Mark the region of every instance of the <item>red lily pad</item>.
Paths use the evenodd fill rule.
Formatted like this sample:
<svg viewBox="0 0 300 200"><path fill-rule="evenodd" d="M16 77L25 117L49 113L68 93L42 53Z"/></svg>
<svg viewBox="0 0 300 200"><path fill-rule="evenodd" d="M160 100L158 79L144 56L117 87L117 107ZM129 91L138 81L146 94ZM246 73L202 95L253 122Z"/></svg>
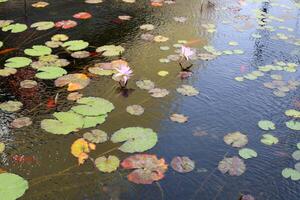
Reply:
<svg viewBox="0 0 300 200"><path fill-rule="evenodd" d="M80 12L73 15L73 17L77 19L88 19L92 17L92 15L90 13L86 12Z"/></svg>
<svg viewBox="0 0 300 200"><path fill-rule="evenodd" d="M77 22L72 20L63 20L55 23L55 27L65 29L69 29L74 27L77 26Z"/></svg>
<svg viewBox="0 0 300 200"><path fill-rule="evenodd" d="M151 184L155 181L162 180L160 179L164 178L164 174L167 170L168 166L163 158L159 159L158 159L156 155L144 154L136 154L125 159L121 164L122 167L126 169L134 169L134 171L132 172L127 176L128 180L137 184Z"/></svg>

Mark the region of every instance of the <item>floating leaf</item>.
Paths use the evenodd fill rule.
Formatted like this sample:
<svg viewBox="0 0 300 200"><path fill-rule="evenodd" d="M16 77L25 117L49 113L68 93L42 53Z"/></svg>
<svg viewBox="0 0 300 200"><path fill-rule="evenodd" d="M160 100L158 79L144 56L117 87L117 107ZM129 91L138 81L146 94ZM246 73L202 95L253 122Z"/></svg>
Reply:
<svg viewBox="0 0 300 200"><path fill-rule="evenodd" d="M194 171L195 166L195 162L188 157L184 156L182 157L176 156L178 157L174 157L171 162L171 165L174 170L181 173L187 173L192 171L193 169Z"/></svg>
<svg viewBox="0 0 300 200"><path fill-rule="evenodd" d="M41 1L35 3L34 4L33 2L32 7L37 8L43 8L49 5L49 3Z"/></svg>
<svg viewBox="0 0 300 200"><path fill-rule="evenodd" d="M12 128L21 128L26 126L30 126L32 123L31 119L28 117L22 117L20 118L14 119L11 124L10 124Z"/></svg>
<svg viewBox="0 0 300 200"><path fill-rule="evenodd" d="M256 151L252 150L254 149L246 148L241 149L239 150L239 154L242 158L247 159L255 157L257 157L257 155Z"/></svg>
<svg viewBox="0 0 300 200"><path fill-rule="evenodd" d="M160 71L159 70L158 75L163 77L168 75L170 73L167 71Z"/></svg>
<svg viewBox="0 0 300 200"><path fill-rule="evenodd" d="M38 84L36 81L32 80L24 80L20 82L20 87L23 88L28 89L36 87Z"/></svg>
<svg viewBox="0 0 300 200"><path fill-rule="evenodd" d="M19 110L20 110L23 105L21 102L15 101L9 101L1 103L0 104L0 109L8 112L15 112Z"/></svg>
<svg viewBox="0 0 300 200"><path fill-rule="evenodd" d="M82 58L86 58L90 56L90 52L86 51L76 51L78 52L74 52L70 55L74 58L81 59Z"/></svg>
<svg viewBox="0 0 300 200"><path fill-rule="evenodd" d="M84 124L83 128L89 128L97 126L99 124L101 124L105 122L107 115L105 114L106 115L92 116L85 116L84 119Z"/></svg>
<svg viewBox="0 0 300 200"><path fill-rule="evenodd" d="M285 168L284 170L283 168L282 175L284 178L291 178L291 180L296 181L300 180L300 172L297 171L297 170L290 168Z"/></svg>
<svg viewBox="0 0 300 200"><path fill-rule="evenodd" d="M56 34L52 36L51 39L52 41L63 42L68 40L69 38L67 35L63 34Z"/></svg>
<svg viewBox="0 0 300 200"><path fill-rule="evenodd" d="M84 104L72 107L71 109L75 112L82 115L87 116L94 116L103 115L107 113L112 111L114 108L113 104L110 102L102 98L96 97L85 97L78 100L77 101L78 104Z"/></svg>
<svg viewBox="0 0 300 200"><path fill-rule="evenodd" d="M71 124L67 124L59 121L58 120L50 119L45 119L41 121L41 128L48 132L53 134L64 135L68 134L74 131L77 131L78 127L78 125Z"/></svg>
<svg viewBox="0 0 300 200"><path fill-rule="evenodd" d="M156 88L154 88L148 91L151 95L153 97L157 98L161 98L167 96L169 93L170 92L166 89Z"/></svg>
<svg viewBox="0 0 300 200"><path fill-rule="evenodd" d="M188 121L188 117L181 114L172 114L170 117L171 120L175 122L182 123L184 123Z"/></svg>
<svg viewBox="0 0 300 200"><path fill-rule="evenodd" d="M300 118L300 111L292 109L288 109L290 110L286 110L285 113L286 116L297 118Z"/></svg>
<svg viewBox="0 0 300 200"><path fill-rule="evenodd" d="M0 49L2 47L4 43L1 41L0 42Z"/></svg>
<svg viewBox="0 0 300 200"><path fill-rule="evenodd" d="M75 101L81 98L83 95L77 92L73 92L68 94L67 99L71 101Z"/></svg>
<svg viewBox="0 0 300 200"><path fill-rule="evenodd" d="M107 141L108 139L108 135L104 131L95 129L96 130L92 130L89 132L87 132L83 134L83 138L90 142L95 143L103 143Z"/></svg>
<svg viewBox="0 0 300 200"><path fill-rule="evenodd" d="M244 146L248 143L248 139L247 135L244 134L240 132L232 132L234 133L230 133L224 136L224 141L225 143L234 147L235 147L239 148Z"/></svg>
<svg viewBox="0 0 300 200"><path fill-rule="evenodd" d="M73 15L73 17L77 19L88 19L92 17L92 15L90 13L86 12L80 12Z"/></svg>
<svg viewBox="0 0 300 200"><path fill-rule="evenodd" d="M279 142L278 138L277 138L270 134L265 134L261 136L264 137L260 140L263 144L270 145L277 144Z"/></svg>
<svg viewBox="0 0 300 200"><path fill-rule="evenodd" d="M92 73L98 75L108 76L112 75L117 72L114 68L113 69L112 63L98 63L93 66L94 67L89 67L88 70L91 74Z"/></svg>
<svg viewBox="0 0 300 200"><path fill-rule="evenodd" d="M55 27L65 29L69 29L74 27L77 26L77 22L72 20L63 20L55 23Z"/></svg>
<svg viewBox="0 0 300 200"><path fill-rule="evenodd" d="M285 123L288 128L293 130L300 131L300 122L292 120L289 121Z"/></svg>
<svg viewBox="0 0 300 200"><path fill-rule="evenodd" d="M142 154L138 154L131 156L122 161L121 166L126 169L134 169L134 171L132 172L127 176L128 180L137 184L151 184L155 181L158 181L164 178L164 174L167 170L168 167L164 159L158 159L156 155Z"/></svg>
<svg viewBox="0 0 300 200"><path fill-rule="evenodd" d="M241 200L255 200L255 198L251 195L247 194L249 195L242 195Z"/></svg>
<svg viewBox="0 0 300 200"><path fill-rule="evenodd" d="M98 169L102 172L106 172L110 173L114 171L118 168L120 164L120 160L115 156L111 156L111 155L107 158L104 156L100 157L95 160L95 164Z"/></svg>
<svg viewBox="0 0 300 200"><path fill-rule="evenodd" d="M224 174L228 172L230 176L238 176L242 175L245 172L246 168L246 164L245 166L244 161L236 156L232 157L225 158L221 161L220 161L218 165L218 169Z"/></svg>
<svg viewBox="0 0 300 200"><path fill-rule="evenodd" d="M0 176L0 195L2 200L15 200L22 196L28 188L28 182L23 178L18 175L10 173L1 173Z"/></svg>
<svg viewBox="0 0 300 200"><path fill-rule="evenodd" d="M13 24L2 27L2 31L7 32L7 31L11 31L11 33L19 33L24 31L28 29L26 28L28 28L26 24L15 23L17 24Z"/></svg>
<svg viewBox="0 0 300 200"><path fill-rule="evenodd" d="M40 67L42 68L38 68L38 72L35 76L38 78L43 79L55 79L64 75L67 74L67 71L64 69L60 67Z"/></svg>
<svg viewBox="0 0 300 200"><path fill-rule="evenodd" d="M298 161L299 159L300 161L300 150L298 150L294 152L293 151L292 156L293 158Z"/></svg>
<svg viewBox="0 0 300 200"><path fill-rule="evenodd" d="M148 128L134 127L130 127L128 128L123 128L119 130L112 135L111 140L113 143L124 142L119 148L121 151L129 153L139 152L143 152L150 149L156 145L157 141L157 135L153 130Z"/></svg>
<svg viewBox="0 0 300 200"><path fill-rule="evenodd" d="M47 30L52 28L56 25L52 22L50 21L41 21L39 22L34 23L29 27L34 28L36 28L36 30Z"/></svg>
<svg viewBox="0 0 300 200"><path fill-rule="evenodd" d="M90 148L90 144L82 138L75 140L74 142L71 146L71 151L72 155L78 158L78 162L79 164L83 164L88 157L88 153L91 152L89 151L94 149Z"/></svg>
<svg viewBox="0 0 300 200"><path fill-rule="evenodd" d="M258 126L262 129L267 131L268 130L274 130L276 129L275 125L272 121L266 120L262 120L258 122Z"/></svg>
<svg viewBox="0 0 300 200"><path fill-rule="evenodd" d="M17 73L17 70L13 68L5 67L7 68L1 69L0 70L0 76L6 77L14 74Z"/></svg>
<svg viewBox="0 0 300 200"><path fill-rule="evenodd" d="M154 82L153 82L150 80L140 80L136 82L137 87L139 87L141 89L146 90L150 90L154 88L155 86Z"/></svg>
<svg viewBox="0 0 300 200"><path fill-rule="evenodd" d="M154 29L155 28L154 25L150 24L144 24L140 26L140 29L149 31Z"/></svg>
<svg viewBox="0 0 300 200"><path fill-rule="evenodd" d="M121 46L109 45L106 45L99 47L96 49L96 53L97 51L98 53L103 52L102 55L107 57L118 56L124 52L126 50Z"/></svg>
<svg viewBox="0 0 300 200"><path fill-rule="evenodd" d="M143 114L144 112L144 108L142 106L138 105L130 105L132 106L127 106L126 110L129 114L133 115L137 115L138 116Z"/></svg>
<svg viewBox="0 0 300 200"><path fill-rule="evenodd" d="M25 67L31 64L32 60L28 58L24 57L13 57L8 59L4 62L7 62L3 65L10 68L20 68Z"/></svg>
<svg viewBox="0 0 300 200"><path fill-rule="evenodd" d="M163 37L165 36L157 35L159 36L155 36L154 39L155 42L165 42L169 40L169 38L167 37Z"/></svg>
<svg viewBox="0 0 300 200"><path fill-rule="evenodd" d="M72 41L68 41L64 43L63 43L62 47L66 47L67 50L72 51L77 51L82 50L88 47L89 43L82 40L70 40Z"/></svg>
<svg viewBox="0 0 300 200"><path fill-rule="evenodd" d="M78 73L74 74L70 74L60 77L59 78L55 80L55 86L58 87L62 87L66 85L68 85L68 91L73 91L80 90L84 88L90 83L90 79L84 74Z"/></svg>
<svg viewBox="0 0 300 200"><path fill-rule="evenodd" d="M180 85L182 86L176 89L178 93L179 93L185 96L194 96L199 94L199 91L192 86L188 85Z"/></svg>
<svg viewBox="0 0 300 200"><path fill-rule="evenodd" d="M51 48L47 47L48 46L39 45L35 45L30 49L25 49L24 52L26 55L33 56L42 56L51 54L52 51Z"/></svg>

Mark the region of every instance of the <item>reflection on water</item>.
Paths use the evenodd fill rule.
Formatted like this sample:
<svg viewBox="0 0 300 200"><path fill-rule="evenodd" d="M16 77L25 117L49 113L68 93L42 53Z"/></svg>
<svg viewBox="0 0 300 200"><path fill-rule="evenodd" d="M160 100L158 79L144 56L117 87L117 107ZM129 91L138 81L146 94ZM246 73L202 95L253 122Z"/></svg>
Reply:
<svg viewBox="0 0 300 200"><path fill-rule="evenodd" d="M91 84L81 92L86 96L96 96L103 97L113 102L116 108L100 128L110 134L123 127L139 126L151 128L159 133L159 143L148 153L154 153L170 162L173 157L180 155L188 156L196 161L196 168L193 172L183 175L169 169L164 180L152 185L136 185L128 182L126 178L127 172L122 170L111 174L104 174L94 170L91 162L79 167L69 150L71 143L87 130L68 136L57 136L48 134L40 129L40 121L50 117L54 110L49 110L45 105L48 99L59 93L59 104L55 111L67 111L73 104L66 100L67 93L54 87L52 81L41 82L37 90L29 94L18 90L18 78L31 75L19 73L12 79L1 79L1 101L15 98L25 103L25 109L22 114L31 117L35 123L29 127L18 130L10 130L8 124L15 116L1 113L1 138L7 142L9 151L2 155L1 166L26 178L30 184L30 188L21 199L28 200L52 200L68 199L72 200L121 199L170 199L237 200L240 194L252 194L257 200L299 200L299 182L294 182L281 176L282 169L293 166L295 162L290 156L300 138L296 133L287 129L283 124L287 119L283 114L286 109L294 108L293 103L298 97L299 89L289 92L285 98L275 97L271 90L263 87L264 82L271 81L268 75L253 81L236 82L233 78L255 70L260 66L272 64L276 61L294 62L299 64L299 46L295 46L293 42L274 39L274 35L279 32L299 38L299 11L291 1L237 1L221 0L215 1L215 5L208 5L206 0L176 1L176 5L165 5L160 8L151 7L146 0L138 1L134 4L126 4L116 0L104 2L98 5L85 4L75 0L59 1L49 0L50 8L37 10L28 5L36 1L29 1L25 11L23 1L11 0L6 4L0 6L0 19L11 19L29 24L37 21L70 19L75 12L87 11L93 14L93 18L86 22L82 22L74 29L64 31L73 39L84 39L94 46L100 46L106 44L120 44L126 48L124 56L134 71L134 76L127 87L131 90L125 97L117 88L113 80L107 77L94 78ZM205 52L202 47L206 45L212 45L220 51L237 49L228 45L229 40L239 42L238 48L244 51L244 55L234 55L222 56L210 61L193 60L193 75L190 79L182 80L177 77L180 69L177 62L161 63L159 59L176 54L178 40L187 40L193 48L197 48L199 52ZM246 160L247 172L238 178L221 174L217 168L219 162L225 156L235 156L239 151L223 143L223 135L239 130L249 136L248 147L256 150L259 156L254 159ZM58 31L37 32L32 30L18 35L0 33L1 40L11 47L16 47L22 50L35 44L42 44ZM280 139L279 145L267 146L261 144L260 139L263 133L257 126L257 122L263 119L272 120L279 127L272 133ZM152 79L158 87L170 90L170 95L160 99L154 99L144 91L137 89L134 82L141 79ZM157 43L147 42L140 39L142 32L138 27L146 23L150 23L158 27L151 33L171 38L167 43ZM267 18L256 19L254 9L279 18L287 18L284 22L271 22L274 27L285 26L295 29L290 33L280 29L270 32ZM96 151L91 154L95 157L104 152L124 158L128 155L115 151L117 145L110 143L98 145ZM178 94L175 89L182 84L190 84L200 90L200 95L193 97L184 97ZM75 61L69 71L80 71L84 66L104 60L101 57L82 61ZM140 118L126 113L126 106L135 104L143 105L145 112ZM35 156L37 162L26 164L15 163L10 158L15 155ZM171 113L181 113L189 117L188 123L177 124L169 120ZM121 24L113 23L115 17L126 14L134 17L131 21ZM217 33L208 33L202 24L215 24ZM15 55L20 55L18 50L0 58L1 62ZM299 73L289 74L283 73L286 80L291 78L298 79ZM156 74L162 70L169 71L169 76L161 77ZM187 21L183 23L174 21L174 17L186 17ZM169 46L171 50L161 51L160 46ZM201 135L192 135L196 130L203 131ZM260 34L260 38L251 37L252 33ZM285 5L292 8L279 7Z"/></svg>

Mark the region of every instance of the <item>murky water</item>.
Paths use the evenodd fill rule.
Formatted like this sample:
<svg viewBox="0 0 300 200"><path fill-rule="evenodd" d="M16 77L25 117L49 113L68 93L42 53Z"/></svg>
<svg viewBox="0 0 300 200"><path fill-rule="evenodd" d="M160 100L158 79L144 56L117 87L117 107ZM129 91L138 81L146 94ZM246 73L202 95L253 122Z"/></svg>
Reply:
<svg viewBox="0 0 300 200"><path fill-rule="evenodd" d="M240 5L238 1L218 0L212 8L200 0L179 0L173 5L166 4L162 7L151 7L148 1L140 0L133 4L129 4L116 0L107 0L98 5L86 4L81 1L69 0L59 1L49 0L50 5L44 9L36 9L29 6L36 1L28 1L27 9L21 0L11 0L4 4L0 4L0 19L11 19L29 25L34 22L46 20L57 21L71 18L74 13L85 11L92 13L93 18L86 21L80 21L76 28L62 31L56 29L42 32L31 30L16 35L0 32L0 38L9 47L16 47L20 50L0 56L1 64L8 58L17 55L22 55L21 50L48 41L53 34L62 32L69 35L71 39L83 39L96 47L106 44L121 44L126 50L123 56L134 70L134 76L129 82L128 88L132 89L126 97L120 93L114 81L104 76L93 78L91 84L81 92L86 96L102 97L112 102L116 108L108 117L107 121L98 127L108 133L112 133L121 128L135 126L153 128L159 135L158 144L148 152L165 158L168 163L176 156L188 156L196 162L196 170L186 174L180 174L169 168L164 179L153 185L136 185L126 180L127 171L121 169L114 173L109 174L99 173L90 162L80 166L70 152L71 143L88 129L65 136L58 136L47 133L40 128L40 121L50 117L54 111L67 111L72 106L72 102L65 100L68 92L54 87L53 81L41 81L37 90L25 94L16 87L16 82L32 75L23 73L10 79L1 77L0 98L2 102L11 99L16 99L24 103L25 109L19 114L8 114L0 111L1 116L1 138L7 145L7 151L1 155L1 168L20 175L29 181L29 189L20 200L47 200L152 199L184 200L188 199L215 200L238 200L241 193L253 195L256 200L300 200L300 182L283 178L281 173L284 168L293 166L296 162L291 156L300 140L299 134L286 128L284 124L288 119L284 114L285 110L295 108L294 102L299 99L299 89L291 91L283 98L275 96L271 90L264 87L263 83L271 80L269 71L264 76L252 81L237 82L234 78L255 70L260 66L272 64L276 61L292 62L300 64L300 52L293 39L300 39L299 20L300 11L293 1L287 0L266 2L260 1L253 3L247 0L245 5ZM180 70L177 62L162 63L158 60L174 53L177 40L195 41L191 46L204 53L202 46L212 45L219 50L243 49L244 55L223 55L211 61L193 60L193 76L183 81L177 77ZM254 149L258 154L257 158L245 160L247 170L243 175L236 177L222 174L217 167L219 162L225 156L238 156L238 150L224 143L223 138L225 134L239 130L249 136L248 147ZM171 94L163 98L156 99L136 87L135 80L148 79L152 80L160 87L169 89ZM279 144L271 146L263 145L260 141L263 131L258 128L257 122L263 119L271 120L277 125L277 129L271 133L279 138ZM150 33L170 37L169 41L162 43L147 42L139 38L143 32L138 26L149 22L157 27ZM256 20L253 8L285 20L281 22L275 20L269 23L277 30L273 31L261 29ZM110 143L97 145L97 150L90 154L94 157L111 154L125 159L128 155L117 150L118 145ZM8 128L8 123L21 114L30 117L34 122L31 126L17 130ZM175 89L183 83L192 85L201 91L197 97L185 97L177 93ZM87 65L105 60L97 57L74 62L67 71L81 71ZM143 105L145 112L140 118L126 113L126 107L133 104ZM14 163L11 158L15 155L36 156L36 162L29 164ZM173 113L181 113L189 117L189 121L183 124L173 123L168 117ZM58 108L48 110L45 105L49 97L53 97L60 92ZM284 80L299 80L300 73L275 72L283 75ZM134 18L127 22L119 24L112 21L120 15L129 15ZM216 24L217 33L209 33L200 25L209 23ZM287 40L280 40L273 37L278 33L294 36ZM199 137L192 134L196 129L206 131L207 135ZM172 18L177 16L188 17L184 24L177 22ZM156 74L162 70L169 71L169 76L161 77ZM239 43L238 47L229 46L228 41L235 41ZM159 46L169 46L171 50L161 51ZM281 26L292 28L292 32L277 28ZM253 33L260 34L261 38L252 38Z"/></svg>

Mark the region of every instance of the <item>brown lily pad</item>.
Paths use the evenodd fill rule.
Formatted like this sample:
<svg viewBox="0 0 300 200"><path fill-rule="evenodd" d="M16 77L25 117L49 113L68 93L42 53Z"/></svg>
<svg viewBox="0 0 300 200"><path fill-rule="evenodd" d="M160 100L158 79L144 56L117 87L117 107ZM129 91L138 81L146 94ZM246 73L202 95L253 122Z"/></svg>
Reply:
<svg viewBox="0 0 300 200"><path fill-rule="evenodd" d="M231 147L235 147L239 148L244 146L248 143L248 139L247 135L243 134L240 132L232 132L234 133L230 133L224 136L224 142L227 144L233 146Z"/></svg>
<svg viewBox="0 0 300 200"><path fill-rule="evenodd" d="M218 165L218 169L224 174L228 172L230 176L238 176L242 175L245 171L246 169L246 165L245 165L243 160L236 156L232 157L225 158L221 161L220 161Z"/></svg>
<svg viewBox="0 0 300 200"><path fill-rule="evenodd" d="M62 87L66 85L68 85L68 91L74 91L79 90L84 88L90 83L90 79L84 74L78 73L74 73L76 74L70 74L60 77L59 78L55 80L55 86L58 87Z"/></svg>
<svg viewBox="0 0 300 200"><path fill-rule="evenodd" d="M171 162L171 165L174 170L181 173L187 173L193 171L195 167L195 162L188 157L184 156L182 157L176 156L178 157L174 157Z"/></svg>
<svg viewBox="0 0 300 200"><path fill-rule="evenodd" d="M31 119L27 117L20 117L22 118L18 118L12 121L12 123L10 124L12 128L21 128L26 126L30 126L32 123Z"/></svg>
<svg viewBox="0 0 300 200"><path fill-rule="evenodd" d="M188 117L185 116L181 114L175 114L177 113L173 114L170 116L170 119L175 122L182 123L184 123L188 121Z"/></svg>

